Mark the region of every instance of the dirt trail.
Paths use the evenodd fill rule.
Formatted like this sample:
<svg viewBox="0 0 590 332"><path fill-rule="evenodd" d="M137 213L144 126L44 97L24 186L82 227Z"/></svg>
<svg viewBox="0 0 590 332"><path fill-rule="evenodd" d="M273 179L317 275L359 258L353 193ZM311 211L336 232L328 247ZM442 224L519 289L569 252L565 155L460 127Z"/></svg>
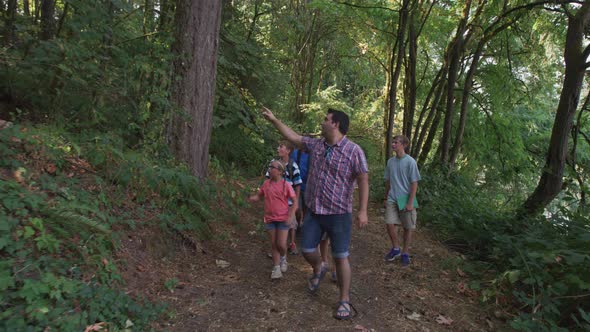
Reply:
<svg viewBox="0 0 590 332"><path fill-rule="evenodd" d="M155 252L165 252L158 234L137 232L125 239L120 256L125 263L122 271L131 293L147 295L149 299L167 302L175 314L154 326L158 330L183 331L276 331L475 331L505 329L503 323L493 319L478 302L477 295L462 288L468 281L449 263L458 256L437 243L424 229L418 229L414 244L412 265L402 268L399 261L387 264L382 258L388 248L388 240L384 231L382 210L374 205L369 212L369 226L361 230L354 229L351 250L351 265L353 272L351 301L360 313L357 317L349 321L338 321L332 317L338 297L337 287L326 274L317 294L313 296L306 291L306 281L312 272L302 256L288 256L289 269L281 281L270 281L271 261L267 256L268 248L267 239L259 224L260 207L256 206L244 212L242 219L235 224L216 226L225 230L225 238L203 243L203 251L197 253L187 247L176 249L173 257L156 257ZM179 280L172 292L163 285L169 280ZM223 260L230 264L226 267L219 267L215 260Z"/></svg>

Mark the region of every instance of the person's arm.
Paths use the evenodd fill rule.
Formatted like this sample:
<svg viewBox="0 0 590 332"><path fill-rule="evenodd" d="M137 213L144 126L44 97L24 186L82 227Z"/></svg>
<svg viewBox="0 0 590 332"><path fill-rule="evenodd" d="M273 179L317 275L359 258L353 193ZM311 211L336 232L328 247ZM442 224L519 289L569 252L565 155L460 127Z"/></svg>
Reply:
<svg viewBox="0 0 590 332"><path fill-rule="evenodd" d="M297 185L294 189L295 192L295 196L294 201L299 201L301 185Z"/></svg>
<svg viewBox="0 0 590 332"><path fill-rule="evenodd" d="M358 214L357 218L358 226L362 228L368 224L368 212L367 214L368 204L369 188L368 173L361 173L356 178L359 189L359 207Z"/></svg>
<svg viewBox="0 0 590 332"><path fill-rule="evenodd" d="M290 221L295 219L295 213L298 208L298 204L299 188L298 188L291 193L295 194L291 196L293 203L290 207L289 205L288 216L288 221ZM297 192L297 194L294 193Z"/></svg>
<svg viewBox="0 0 590 332"><path fill-rule="evenodd" d="M263 107L262 115L278 130L281 135L294 144L299 148L303 147L302 146L302 136L294 131L289 127L276 118L272 112L267 108Z"/></svg>
<svg viewBox="0 0 590 332"><path fill-rule="evenodd" d="M411 183L410 187L410 191L409 196L405 209L406 211L410 211L414 209L414 201L416 194L418 186L418 181Z"/></svg>
<svg viewBox="0 0 590 332"><path fill-rule="evenodd" d="M260 201L261 197L262 197L261 193L259 193L249 196L247 200L250 202L255 202Z"/></svg>

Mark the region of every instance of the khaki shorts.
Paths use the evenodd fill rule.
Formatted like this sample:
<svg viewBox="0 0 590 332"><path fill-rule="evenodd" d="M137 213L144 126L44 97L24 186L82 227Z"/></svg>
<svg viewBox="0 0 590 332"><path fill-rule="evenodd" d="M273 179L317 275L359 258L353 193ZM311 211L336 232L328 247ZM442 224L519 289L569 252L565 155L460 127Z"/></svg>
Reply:
<svg viewBox="0 0 590 332"><path fill-rule="evenodd" d="M416 209L409 211L399 211L398 207L396 202L390 202L388 201L386 206L385 219L385 223L395 225L402 225L406 229L416 229L417 213Z"/></svg>

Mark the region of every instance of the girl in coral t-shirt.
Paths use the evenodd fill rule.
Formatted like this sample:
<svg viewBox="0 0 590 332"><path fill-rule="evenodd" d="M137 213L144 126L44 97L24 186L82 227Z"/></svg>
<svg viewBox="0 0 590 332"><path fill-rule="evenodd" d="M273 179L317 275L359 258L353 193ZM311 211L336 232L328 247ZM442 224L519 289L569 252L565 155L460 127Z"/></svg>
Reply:
<svg viewBox="0 0 590 332"><path fill-rule="evenodd" d="M291 185L283 177L285 167L279 160L273 160L269 163L268 170L270 178L265 181L259 189L258 193L249 197L248 200L252 202L264 199L264 216L265 228L268 232L271 244L273 267L271 275L271 279L278 279L282 277L282 273L287 272L286 250L287 252L287 237L290 226L287 221L293 219L297 208L297 202L295 193ZM288 201L290 197L293 201L293 205L289 206Z"/></svg>

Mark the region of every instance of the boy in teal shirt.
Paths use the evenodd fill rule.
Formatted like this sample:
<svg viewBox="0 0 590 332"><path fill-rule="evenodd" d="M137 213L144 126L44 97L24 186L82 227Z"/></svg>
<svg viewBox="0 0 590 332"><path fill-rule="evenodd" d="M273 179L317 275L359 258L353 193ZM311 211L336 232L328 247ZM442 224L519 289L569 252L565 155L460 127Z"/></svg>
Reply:
<svg viewBox="0 0 590 332"><path fill-rule="evenodd" d="M416 161L404 151L409 145L409 139L403 135L393 136L392 147L396 155L388 160L384 175L386 192L385 203L386 210L385 219L387 231L393 246L389 252L385 257L385 261L392 261L401 255L402 265L406 266L410 264L409 248L412 238L412 234L416 227L417 214L416 209L418 206L416 198L416 194L420 177ZM403 248L400 249L400 242L398 238L398 233L400 224L404 229L404 239Z"/></svg>

